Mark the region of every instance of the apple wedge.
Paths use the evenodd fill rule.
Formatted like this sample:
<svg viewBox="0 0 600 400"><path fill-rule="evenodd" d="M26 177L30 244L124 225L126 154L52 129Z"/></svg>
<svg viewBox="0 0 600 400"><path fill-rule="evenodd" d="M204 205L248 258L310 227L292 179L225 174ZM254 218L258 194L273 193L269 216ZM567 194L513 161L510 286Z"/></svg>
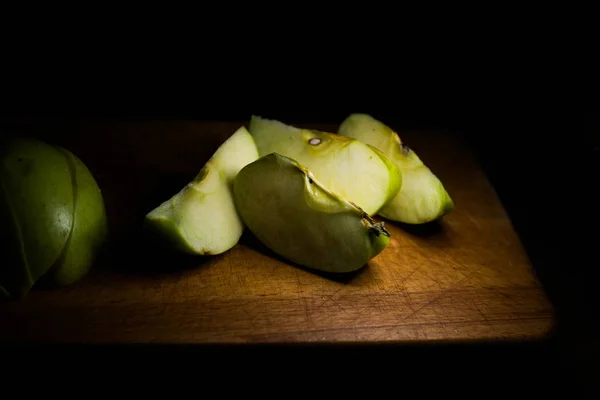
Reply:
<svg viewBox="0 0 600 400"><path fill-rule="evenodd" d="M261 242L276 253L297 264L321 271L340 273L355 271L363 266L373 257L380 253L389 243L390 236L381 223L377 223L363 210L329 190L307 169L292 159L276 153L271 153L244 167L238 174L234 182L234 197L237 209L245 224Z"/></svg>
<svg viewBox="0 0 600 400"><path fill-rule="evenodd" d="M241 127L220 146L194 179L179 192L146 215L146 219L151 228L177 248L188 253L202 255L216 255L224 252L236 245L242 234L244 226L235 208L232 192L232 183L238 173L244 166L258 159L258 153L253 139L245 127Z"/></svg>
<svg viewBox="0 0 600 400"><path fill-rule="evenodd" d="M343 136L353 138L378 149L399 168L402 174L402 186L396 196L391 200L379 211L379 215L389 219L410 224L419 224L429 222L437 219L453 209L454 204L442 183L434 174L420 159L415 152L403 143L398 134L385 124L367 114L352 114L345 119L340 126L338 133Z"/></svg>
<svg viewBox="0 0 600 400"><path fill-rule="evenodd" d="M374 215L385 203L396 195L402 184L402 178L399 169L380 152L356 140L331 133L297 128L278 121L252 116L250 124L250 133L254 137L260 157L273 153L278 153L293 159L310 170L319 181L331 191L356 204L370 215Z"/></svg>

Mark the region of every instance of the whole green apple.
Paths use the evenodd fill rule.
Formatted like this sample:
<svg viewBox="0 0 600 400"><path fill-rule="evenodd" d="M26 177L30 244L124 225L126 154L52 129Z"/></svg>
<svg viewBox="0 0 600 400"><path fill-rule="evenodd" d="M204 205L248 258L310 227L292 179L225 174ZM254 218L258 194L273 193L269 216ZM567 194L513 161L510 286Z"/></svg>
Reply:
<svg viewBox="0 0 600 400"><path fill-rule="evenodd" d="M103 198L95 179L82 161L66 149L55 147L35 139L18 138L3 142L0 152L0 246L4 259L0 267L0 295L7 297L23 297L41 279L58 286L70 284L78 280L88 272L108 234L108 227Z"/></svg>

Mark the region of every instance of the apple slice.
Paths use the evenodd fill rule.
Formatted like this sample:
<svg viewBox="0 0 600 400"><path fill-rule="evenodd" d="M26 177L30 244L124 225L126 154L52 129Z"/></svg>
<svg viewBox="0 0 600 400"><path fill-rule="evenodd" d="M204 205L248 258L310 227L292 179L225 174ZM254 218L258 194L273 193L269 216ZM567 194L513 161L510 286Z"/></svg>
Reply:
<svg viewBox="0 0 600 400"><path fill-rule="evenodd" d="M359 269L388 245L390 236L381 223L377 223L364 211L352 203L338 196L327 188L307 169L292 159L276 153L271 153L244 167L238 174L234 182L234 198L238 212L246 225L260 241L273 251L297 264L321 271L341 273L349 272Z"/></svg>
<svg viewBox="0 0 600 400"><path fill-rule="evenodd" d="M332 133L297 128L278 121L252 116L250 124L250 132L254 138L261 157L274 152L291 158L308 168L320 182L334 192L357 205L370 215L374 215L387 201L396 195L402 184L402 178L400 172L394 163L388 161L383 154L357 140L352 139Z"/></svg>
<svg viewBox="0 0 600 400"><path fill-rule="evenodd" d="M146 218L150 226L177 248L187 253L203 255L214 255L222 253L236 245L245 227L235 209L232 192L233 181L240 169L258 158L258 153L253 139L245 127L240 127L230 138L221 145L195 178L178 193L147 214Z"/></svg>
<svg viewBox="0 0 600 400"><path fill-rule="evenodd" d="M417 154L402 142L398 134L386 125L367 114L352 114L344 120L340 126L338 133L344 136L353 138L370 145L380 150L393 162L398 166L402 174L402 187L395 197L391 200L379 211L379 215L389 219L410 224L420 224L435 220L453 209L454 205L452 200L441 182L425 164L420 159Z"/></svg>

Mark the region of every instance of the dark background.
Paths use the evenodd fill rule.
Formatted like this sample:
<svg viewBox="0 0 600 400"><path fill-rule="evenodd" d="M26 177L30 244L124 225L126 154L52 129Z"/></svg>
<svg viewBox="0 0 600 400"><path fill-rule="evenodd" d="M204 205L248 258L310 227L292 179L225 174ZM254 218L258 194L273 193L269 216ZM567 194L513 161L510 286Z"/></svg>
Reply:
<svg viewBox="0 0 600 400"><path fill-rule="evenodd" d="M216 348L172 347L129 347L91 348L86 346L0 349L23 360L22 354L55 357L71 354L74 359L93 365L99 360L128 360L136 365L169 364L182 359L213 366L219 371L232 369L243 374L262 374L255 364L266 364L269 371L290 368L292 374L314 373L314 364L344 378L346 368L364 370L370 377L385 369L387 374L421 371L422 374L463 375L485 386L487 382L509 386L523 384L536 390L544 388L552 392L561 384L573 388L590 388L599 373L600 341L596 324L598 313L596 306L598 230L598 185L600 169L600 130L598 114L552 103L544 91L533 97L519 84L504 86L502 81L483 86L473 81L467 90L459 85L429 90L426 86L413 97L406 92L403 85L383 84L375 78L352 85L328 85L328 79L320 79L320 84L300 77L262 85L237 86L231 82L220 89L216 85L185 87L172 83L176 90L113 91L95 85L92 93L76 89L55 100L50 90L42 90L30 98L22 93L3 103L0 132L51 125L59 136L61 123L67 126L75 119L104 118L176 118L244 120L255 114L292 123L339 123L351 112L369 113L398 129L438 129L465 136L495 188L510 216L557 314L557 330L547 341L532 343L473 343L427 346L327 347L223 347ZM218 83L228 79L221 74Z"/></svg>

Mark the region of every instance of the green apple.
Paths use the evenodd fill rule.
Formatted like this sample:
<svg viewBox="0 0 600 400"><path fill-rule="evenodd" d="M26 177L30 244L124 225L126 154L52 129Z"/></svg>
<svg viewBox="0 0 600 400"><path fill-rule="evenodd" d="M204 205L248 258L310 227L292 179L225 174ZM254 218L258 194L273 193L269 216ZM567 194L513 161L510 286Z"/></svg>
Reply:
<svg viewBox="0 0 600 400"><path fill-rule="evenodd" d="M164 202L146 215L147 222L160 236L180 250L191 254L206 255L215 255L227 251L237 243L242 234L244 226L235 208L232 192L233 181L240 169L258 158L257 148L252 137L245 127L241 127L221 145L192 181L171 198Z"/></svg>
<svg viewBox="0 0 600 400"><path fill-rule="evenodd" d="M53 285L66 285L74 282L86 274L94 261L97 249L106 240L107 222L102 195L92 175L82 162L67 150L55 147L35 139L19 138L2 143L0 154L0 244L2 250L3 261L0 267L0 291L4 296L23 297L41 278Z"/></svg>
<svg viewBox="0 0 600 400"><path fill-rule="evenodd" d="M271 153L244 167L238 174L234 182L234 197L237 209L245 224L261 242L276 253L297 264L320 271L340 273L355 271L363 266L373 257L380 253L389 243L390 236L381 223L377 223L364 211L327 188L309 170L292 159L277 153Z"/></svg>
<svg viewBox="0 0 600 400"><path fill-rule="evenodd" d="M66 285L76 282L88 273L91 267L108 235L108 227L104 204L101 192L90 171L80 159L66 149L60 148L69 162L72 180L76 195L74 200L75 206L73 226L67 242L67 246L58 262L48 273L57 284Z"/></svg>
<svg viewBox="0 0 600 400"><path fill-rule="evenodd" d="M252 116L250 124L250 132L254 138L261 157L271 153L278 153L293 159L310 170L318 180L332 191L357 205L370 215L374 215L387 201L396 195L402 184L402 177L398 168L381 153L359 141L331 133L297 128L278 121Z"/></svg>
<svg viewBox="0 0 600 400"><path fill-rule="evenodd" d="M454 204L442 183L434 174L420 159L415 152L404 144L397 133L385 124L366 114L352 114L343 121L339 128L338 134L359 140L380 150L385 156L399 167L403 178L401 190L379 211L379 215L389 219L410 224L420 224L435 220L453 209Z"/></svg>

